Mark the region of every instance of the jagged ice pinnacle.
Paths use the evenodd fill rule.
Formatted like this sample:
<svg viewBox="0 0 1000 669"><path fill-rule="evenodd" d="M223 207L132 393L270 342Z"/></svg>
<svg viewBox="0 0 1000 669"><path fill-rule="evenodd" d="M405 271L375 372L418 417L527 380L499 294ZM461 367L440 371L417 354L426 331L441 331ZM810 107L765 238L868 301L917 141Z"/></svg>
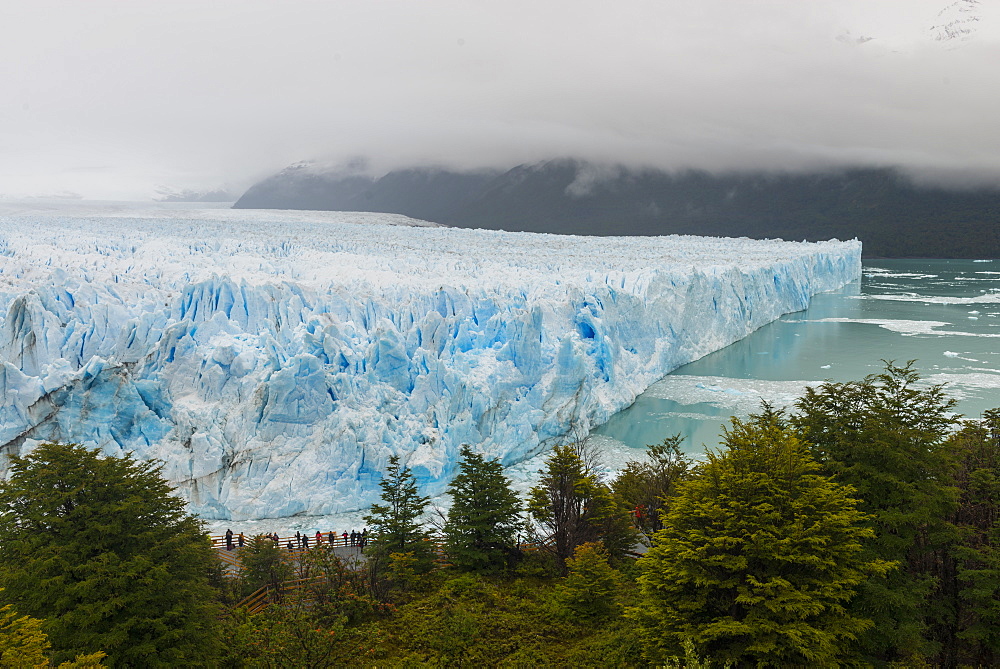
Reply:
<svg viewBox="0 0 1000 669"><path fill-rule="evenodd" d="M671 370L736 341L786 312L804 309L816 292L832 290L860 276L860 242L799 243L688 237L600 238L440 228L388 214L301 213L266 211L180 210L141 214L71 215L57 213L0 217L0 441L7 453L25 453L43 440L71 441L165 461L165 473L202 517L233 520L337 513L365 507L377 496L377 482L389 455L400 454L431 494L444 489L463 443L508 465L535 454L569 433L583 434L632 402L647 386Z"/></svg>

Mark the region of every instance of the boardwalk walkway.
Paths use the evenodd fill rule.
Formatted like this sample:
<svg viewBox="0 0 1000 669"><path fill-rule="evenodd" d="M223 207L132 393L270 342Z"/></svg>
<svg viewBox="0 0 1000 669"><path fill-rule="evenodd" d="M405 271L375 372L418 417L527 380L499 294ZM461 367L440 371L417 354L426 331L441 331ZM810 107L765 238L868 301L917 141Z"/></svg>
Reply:
<svg viewBox="0 0 1000 669"><path fill-rule="evenodd" d="M224 567L226 576L235 577L239 570L241 553L243 549L238 546L238 539L234 537L232 550L227 548L225 535L212 535L211 539L217 554ZM324 535L324 541L319 545L328 550L332 550L339 559L346 563L356 562L361 563L365 561L363 549L359 544L351 545L349 538L345 539L341 536L335 535L332 547L328 539L328 535ZM299 545L297 537L293 536L279 537L277 547L286 551L291 559L297 562L307 550ZM313 537L309 537L309 549L317 545Z"/></svg>

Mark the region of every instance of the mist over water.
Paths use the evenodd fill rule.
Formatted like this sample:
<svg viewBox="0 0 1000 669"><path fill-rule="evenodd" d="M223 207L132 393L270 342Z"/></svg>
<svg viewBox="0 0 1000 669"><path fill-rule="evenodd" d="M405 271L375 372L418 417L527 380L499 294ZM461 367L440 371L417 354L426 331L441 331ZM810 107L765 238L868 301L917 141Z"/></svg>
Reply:
<svg viewBox="0 0 1000 669"><path fill-rule="evenodd" d="M791 407L806 385L816 385L825 380L849 381L882 371L884 358L900 364L913 359L920 374L928 383L945 383L947 393L959 400L958 412L976 418L983 410L1000 406L1000 267L1000 262L963 260L874 260L865 262L863 279L836 291L815 296L808 310L786 315L740 341L678 369L653 385L628 408L594 431L593 436L606 455L608 470L613 471L623 462L640 454L634 451L678 432L685 437L684 450L697 455L719 444L719 434L732 416L743 417L759 409L762 399L778 407Z"/></svg>

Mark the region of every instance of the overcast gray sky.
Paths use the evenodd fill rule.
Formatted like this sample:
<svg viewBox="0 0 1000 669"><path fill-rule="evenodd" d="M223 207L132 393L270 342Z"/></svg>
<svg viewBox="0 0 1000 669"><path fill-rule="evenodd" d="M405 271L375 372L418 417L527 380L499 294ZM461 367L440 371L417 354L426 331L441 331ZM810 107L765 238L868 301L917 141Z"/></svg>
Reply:
<svg viewBox="0 0 1000 669"><path fill-rule="evenodd" d="M931 174L1000 176L1000 0L749 0L453 1L137 0L0 0L0 195L15 196L71 192L94 198L149 198L157 187L211 189L227 183L235 192L297 160L336 162L365 155L374 170L428 163L457 167L504 166L558 156L663 167L799 169L842 164L900 165Z"/></svg>

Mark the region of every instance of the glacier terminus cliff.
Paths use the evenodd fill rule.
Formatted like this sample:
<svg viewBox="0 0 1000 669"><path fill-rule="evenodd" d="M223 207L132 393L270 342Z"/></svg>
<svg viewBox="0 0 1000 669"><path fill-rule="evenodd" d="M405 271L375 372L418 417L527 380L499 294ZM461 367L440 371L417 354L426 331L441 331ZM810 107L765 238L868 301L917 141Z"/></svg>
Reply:
<svg viewBox="0 0 1000 669"><path fill-rule="evenodd" d="M398 453L431 494L444 490L463 443L510 466L570 435L585 433L628 405L650 384L677 367L734 342L783 314L805 308L812 296L860 277L860 242L806 243L689 237L601 238L443 228L392 214L179 209L11 213L0 217L0 440L4 453L25 453L44 440L64 440L164 461L164 472L202 518L235 520L339 513L365 507L378 496L377 482L389 456Z"/></svg>

